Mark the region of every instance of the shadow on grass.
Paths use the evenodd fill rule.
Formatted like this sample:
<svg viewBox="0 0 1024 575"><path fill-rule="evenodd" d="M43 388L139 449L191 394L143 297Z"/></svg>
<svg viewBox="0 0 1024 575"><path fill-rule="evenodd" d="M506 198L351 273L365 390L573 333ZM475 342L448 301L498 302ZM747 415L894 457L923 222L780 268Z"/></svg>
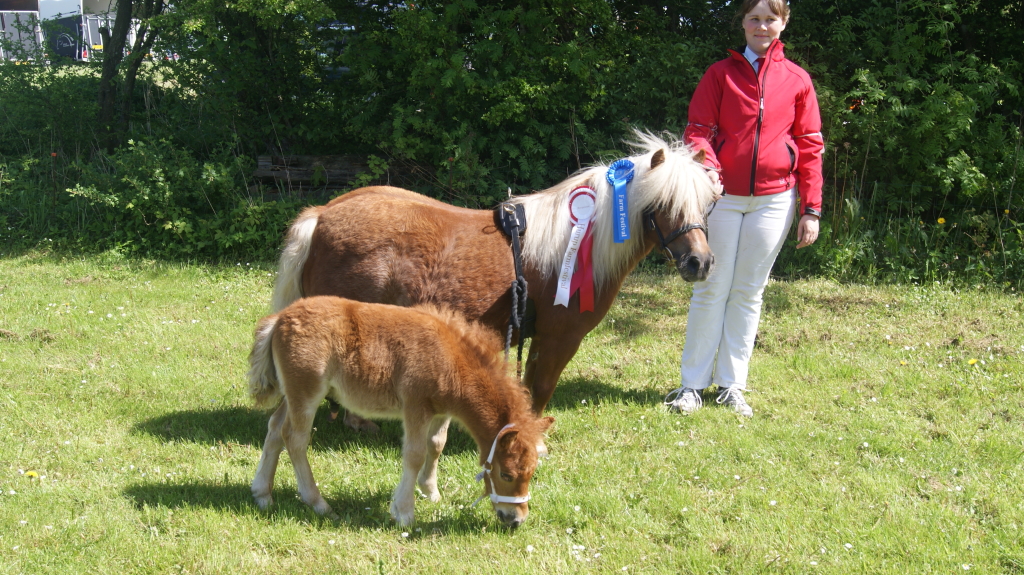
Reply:
<svg viewBox="0 0 1024 575"><path fill-rule="evenodd" d="M762 316L778 317L782 317L794 307L790 297L790 288L787 284L776 282L768 285L765 289L762 296Z"/></svg>
<svg viewBox="0 0 1024 575"><path fill-rule="evenodd" d="M207 444L232 443L261 447L266 434L269 412L239 407L232 407L223 409L179 411L155 417L135 424L132 431L153 436L165 441L188 442ZM316 451L330 451L357 448L378 449L401 449L403 434L401 421L377 421L381 431L373 435L354 431L339 421L332 422L328 420L328 409L324 406L318 410L314 422L314 430L310 448ZM469 451L476 452L476 446L471 436L457 425L452 425L444 453L454 455Z"/></svg>
<svg viewBox="0 0 1024 575"><path fill-rule="evenodd" d="M274 503L266 512L259 510L252 497L249 484L227 483L185 483L181 484L139 484L126 488L123 493L137 507L163 507L173 509L193 507L203 507L234 513L254 513L263 514L269 519L322 521L326 524L332 523L329 519L321 518L308 506L299 499L295 489L279 488L274 490ZM342 519L342 523L357 527L382 527L390 520L387 514L390 502L390 492L346 493L336 494L324 493L325 497Z"/></svg>
<svg viewBox="0 0 1024 575"><path fill-rule="evenodd" d="M655 388L637 389L623 389L596 379L578 376L560 381L552 397L548 404L547 409L566 410L580 408L584 399L591 405L601 402L643 404L658 404L662 402L664 395L668 390Z"/></svg>
<svg viewBox="0 0 1024 575"><path fill-rule="evenodd" d="M201 507L237 514L258 514L274 522L307 521L329 529L341 524L356 529L394 528L397 532L401 530L391 519L389 514L391 491L323 492L325 498L340 518L339 523L319 516L298 498L297 490L290 488L278 488L274 490L274 504L266 511L259 510L252 498L249 484L229 483L185 483L181 484L138 484L125 489L122 494L138 509L145 507L177 509ZM483 529L500 529L498 522L483 518L468 508L450 511L454 516L442 520L422 521L429 512L426 503L417 501L417 527L421 528L416 535L433 533L456 534L480 533Z"/></svg>

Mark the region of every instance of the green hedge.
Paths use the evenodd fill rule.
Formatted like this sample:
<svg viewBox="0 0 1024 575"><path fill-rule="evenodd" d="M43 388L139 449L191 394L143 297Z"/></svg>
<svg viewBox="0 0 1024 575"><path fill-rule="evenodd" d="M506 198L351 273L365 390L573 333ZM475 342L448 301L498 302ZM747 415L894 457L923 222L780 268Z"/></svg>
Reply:
<svg viewBox="0 0 1024 575"><path fill-rule="evenodd" d="M162 37L154 53L179 55L177 59L155 59L142 68L136 91L119 97L135 99L127 144L112 156L100 152L94 137L96 64L0 65L0 220L12 242L47 239L172 256L228 257L240 250L271 254L297 204L265 202L249 175L255 155L357 153L381 158L361 181L370 182L388 166L419 176L407 186L457 204L490 207L511 188L516 194L544 188L589 163L621 154L622 140L633 127L679 132L684 126L689 98L706 67L742 42L733 3L693 1L648 3L595 1L374 3L266 0L240 4L187 0L153 22ZM980 1L906 1L792 0L792 20L783 36L789 56L810 71L819 93L825 132L825 235L814 249L783 256L779 269L854 278L928 279L961 275L986 281L1020 283L1019 228L1022 121L1024 117L1024 4ZM958 227L935 228L940 217Z"/></svg>

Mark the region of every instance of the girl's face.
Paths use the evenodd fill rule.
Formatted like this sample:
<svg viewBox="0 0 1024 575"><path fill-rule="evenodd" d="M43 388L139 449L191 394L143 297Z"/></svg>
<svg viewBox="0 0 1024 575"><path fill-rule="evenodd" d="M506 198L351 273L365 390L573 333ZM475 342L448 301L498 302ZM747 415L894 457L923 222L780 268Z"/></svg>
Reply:
<svg viewBox="0 0 1024 575"><path fill-rule="evenodd" d="M747 45L759 56L764 56L772 41L779 38L786 25L782 18L770 10L766 2L762 0L750 11L743 16L743 24Z"/></svg>

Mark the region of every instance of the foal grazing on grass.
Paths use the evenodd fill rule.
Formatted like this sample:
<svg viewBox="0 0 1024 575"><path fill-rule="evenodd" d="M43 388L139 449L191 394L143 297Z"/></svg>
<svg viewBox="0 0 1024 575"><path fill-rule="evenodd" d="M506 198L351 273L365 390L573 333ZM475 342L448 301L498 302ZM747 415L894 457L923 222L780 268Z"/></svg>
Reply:
<svg viewBox="0 0 1024 575"><path fill-rule="evenodd" d="M363 417L402 419L404 428L403 471L390 508L392 517L402 526L413 523L416 483L433 502L440 500L436 475L438 458L445 444L452 416L465 426L478 444L487 494L500 520L516 528L528 515L528 487L538 461L536 448L554 418L535 416L528 394L508 373L500 355L501 342L493 332L433 306L402 307L362 303L335 297L315 297L301 300L259 322L250 358L249 387L257 405L269 406L284 398L270 419L263 451L252 486L252 493L261 509L272 504L271 488L281 450L286 447L294 466L301 498L318 513L336 517L316 486L306 454L316 407L328 396Z"/></svg>

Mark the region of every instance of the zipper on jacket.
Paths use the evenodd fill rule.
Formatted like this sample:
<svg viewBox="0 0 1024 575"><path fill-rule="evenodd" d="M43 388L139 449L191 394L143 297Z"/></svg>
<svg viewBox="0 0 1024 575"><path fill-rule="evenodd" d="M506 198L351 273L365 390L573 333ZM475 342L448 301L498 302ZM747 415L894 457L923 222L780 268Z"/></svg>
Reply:
<svg viewBox="0 0 1024 575"><path fill-rule="evenodd" d="M766 75L771 50L769 50L759 71L762 77L762 81L757 81L757 73L755 73L755 79L758 89L759 105L758 116L756 125L754 145L752 155L752 160L750 182L750 195L755 196L755 187L757 160L760 134L763 120L764 104L764 94L766 85L767 73Z"/></svg>

